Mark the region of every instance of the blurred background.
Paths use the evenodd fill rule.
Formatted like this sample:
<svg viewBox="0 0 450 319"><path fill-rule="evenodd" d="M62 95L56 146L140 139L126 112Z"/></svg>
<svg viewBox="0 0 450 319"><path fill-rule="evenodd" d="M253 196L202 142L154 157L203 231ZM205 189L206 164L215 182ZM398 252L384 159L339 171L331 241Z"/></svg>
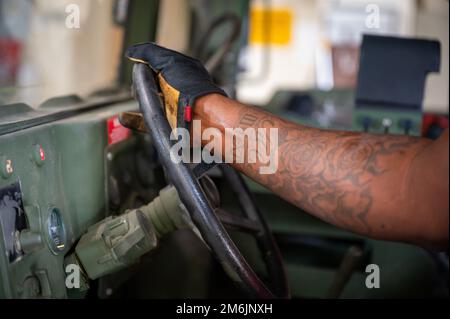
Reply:
<svg viewBox="0 0 450 319"><path fill-rule="evenodd" d="M364 34L372 34L437 40L440 44L439 72L430 73L425 82L423 103L417 111L443 115L448 115L448 37L449 13L447 0L241 0L223 1L213 0L163 0L159 1L119 0L0 0L0 105L22 102L36 108L49 98L68 95L88 96L92 93L122 86L129 81L129 65L124 65L123 50L128 44L150 41L196 56L204 62L215 55L221 61L213 67L212 74L217 82L225 88L230 95L244 102L265 107L276 113L283 113L308 124L340 128L371 125L375 122L364 114L356 120L352 113L358 81L361 42ZM380 68L383 68L383 57L379 57Z"/></svg>
<svg viewBox="0 0 450 319"><path fill-rule="evenodd" d="M117 79L118 65L121 61L121 53L123 37L123 28L114 21L113 11L114 1L90 1L12 0L1 0L0 5L0 103L24 102L36 107L51 97L73 94L85 95L99 89L114 85ZM65 8L74 3L79 7L79 28L75 25L78 19L68 16L74 12Z"/></svg>

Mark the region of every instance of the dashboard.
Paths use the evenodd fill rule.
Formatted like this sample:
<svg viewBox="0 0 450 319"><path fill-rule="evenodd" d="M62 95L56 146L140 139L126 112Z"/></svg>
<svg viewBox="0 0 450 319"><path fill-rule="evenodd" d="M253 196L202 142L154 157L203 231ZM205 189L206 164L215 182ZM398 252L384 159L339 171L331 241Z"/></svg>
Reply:
<svg viewBox="0 0 450 319"><path fill-rule="evenodd" d="M65 282L66 274L64 265L65 256L69 256L76 242L88 227L113 213L118 213L121 209L146 202L156 194L154 155L149 147L143 152L134 151L138 143L150 143L119 124L117 116L120 112L134 110L138 107L135 101L123 100L112 104L97 103L97 106L60 111L57 107L34 110L18 106L15 114L12 107L2 119L0 141L0 250L5 253L0 254L0 298L67 298ZM27 112L34 114L28 118L38 122L27 121Z"/></svg>

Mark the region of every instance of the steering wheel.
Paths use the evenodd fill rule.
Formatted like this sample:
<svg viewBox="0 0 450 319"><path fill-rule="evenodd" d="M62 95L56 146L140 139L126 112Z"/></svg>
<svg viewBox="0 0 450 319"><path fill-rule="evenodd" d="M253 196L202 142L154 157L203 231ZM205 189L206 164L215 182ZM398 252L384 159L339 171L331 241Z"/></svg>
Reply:
<svg viewBox="0 0 450 319"><path fill-rule="evenodd" d="M217 214L211 205L205 192L193 169L183 162L176 163L169 158L173 142L169 138L171 130L170 126L163 112L162 103L158 93L158 87L151 69L147 65L138 63L133 66L133 83L136 97L139 103L141 111L159 157L161 163L166 170L169 180L176 188L181 200L190 214L192 221L199 231L204 241L209 247L230 278L244 291L250 296L256 298L289 298L290 294L286 275L278 247L240 174L228 165L222 164L221 168L225 178L232 187L243 209L245 217L234 215L224 212ZM266 263L269 277L271 281L269 287L256 275L230 237L222 222L254 235Z"/></svg>

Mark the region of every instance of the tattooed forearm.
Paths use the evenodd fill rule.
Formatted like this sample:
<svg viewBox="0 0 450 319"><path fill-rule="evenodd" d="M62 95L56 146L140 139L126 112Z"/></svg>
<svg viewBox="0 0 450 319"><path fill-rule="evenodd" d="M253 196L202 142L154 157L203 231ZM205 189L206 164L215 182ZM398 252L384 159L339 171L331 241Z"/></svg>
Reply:
<svg viewBox="0 0 450 319"><path fill-rule="evenodd" d="M278 173L270 175L260 175L255 164L244 164L239 167L242 171L294 204L330 223L364 234L371 234L374 227L385 227L383 223L374 226L368 220L373 204L373 180L384 174L389 174L395 169L396 175L406 163L399 161L397 168L392 165L393 156L397 157L408 152L418 152L427 145L427 141L412 137L393 137L346 132L324 131L318 129L302 127L251 108L243 108L239 115L238 126L269 127L277 127L279 131L278 166Z"/></svg>
<svg viewBox="0 0 450 319"><path fill-rule="evenodd" d="M277 169L274 174L261 174L259 169L262 163L238 163L233 166L254 180L265 186L283 198L313 215L344 229L361 234L383 239L408 241L418 243L441 241L442 237L448 238L448 230L441 223L448 225L448 195L442 196L448 188L448 156L443 153L435 154L433 158L438 158L439 168L431 172L437 176L423 175L422 172L424 153L431 154L432 141L425 139L407 136L378 135L353 132L323 130L299 125L282 119L256 108L243 105L234 101L220 97L225 100L213 101L212 107L204 106L198 109L199 115L206 126L214 126L222 129L226 127L278 129ZM439 184L439 170L446 172L447 183ZM436 214L429 213L428 204L439 210ZM429 190L421 190L421 182L431 186ZM448 131L443 146L448 148ZM267 147L271 141L266 140L262 147ZM249 143L242 147L250 148Z"/></svg>

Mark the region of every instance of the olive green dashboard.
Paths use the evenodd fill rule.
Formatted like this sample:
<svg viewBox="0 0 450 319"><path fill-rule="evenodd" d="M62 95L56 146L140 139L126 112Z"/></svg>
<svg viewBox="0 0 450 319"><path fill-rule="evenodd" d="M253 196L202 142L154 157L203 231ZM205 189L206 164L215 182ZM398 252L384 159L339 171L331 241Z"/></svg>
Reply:
<svg viewBox="0 0 450 319"><path fill-rule="evenodd" d="M8 116L3 117L3 128L7 127L12 132L0 135L0 208L2 215L0 250L7 253L0 255L0 298L40 297L51 298L63 298L67 295L65 286L64 257L72 248L77 239L94 223L104 218L108 213L107 186L105 182L105 175L108 168L108 138L108 119L113 119L119 112L136 109L136 102L123 101L105 105L100 102L96 107L76 108L71 112L61 114L57 107L39 110L26 110L33 113L32 119L41 119L37 122L31 123L24 121L27 117L22 108L18 107L22 113L18 115L10 111ZM14 122L14 116L23 120ZM4 218L8 214L12 215L8 218Z"/></svg>

